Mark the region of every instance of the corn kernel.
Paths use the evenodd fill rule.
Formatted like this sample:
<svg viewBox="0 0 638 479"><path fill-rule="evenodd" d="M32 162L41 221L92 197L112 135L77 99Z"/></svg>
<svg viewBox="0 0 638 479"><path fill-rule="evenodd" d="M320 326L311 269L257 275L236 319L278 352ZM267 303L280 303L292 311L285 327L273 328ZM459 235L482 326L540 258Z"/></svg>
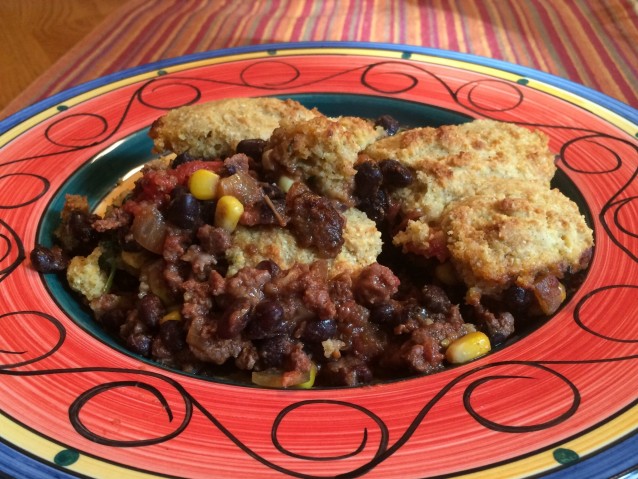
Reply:
<svg viewBox="0 0 638 479"><path fill-rule="evenodd" d="M282 175L279 179L277 183L277 186L285 193L287 193L294 183L294 180L288 176Z"/></svg>
<svg viewBox="0 0 638 479"><path fill-rule="evenodd" d="M191 176L188 183L191 194L200 200L210 200L216 198L217 190L220 179L219 175L218 175L212 171L204 169L200 169L195 171Z"/></svg>
<svg viewBox="0 0 638 479"><path fill-rule="evenodd" d="M164 322L171 321L179 321L182 319L180 311L176 309L167 313L161 318L160 319L160 324L163 324Z"/></svg>
<svg viewBox="0 0 638 479"><path fill-rule="evenodd" d="M221 197L218 201L215 212L215 226L220 227L230 232L234 231L236 228L240 218L244 211L244 208L241 202L237 198L227 195Z"/></svg>
<svg viewBox="0 0 638 479"><path fill-rule="evenodd" d="M446 357L447 361L453 364L460 364L465 363L484 355L488 353L491 349L489 338L482 332L477 331L465 335L452 342L446 350Z"/></svg>

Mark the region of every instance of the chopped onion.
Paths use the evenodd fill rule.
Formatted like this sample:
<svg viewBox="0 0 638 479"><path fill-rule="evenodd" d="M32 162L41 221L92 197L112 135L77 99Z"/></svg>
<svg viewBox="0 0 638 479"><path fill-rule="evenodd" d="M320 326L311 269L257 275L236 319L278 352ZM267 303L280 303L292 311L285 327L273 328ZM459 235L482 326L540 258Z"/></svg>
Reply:
<svg viewBox="0 0 638 479"><path fill-rule="evenodd" d="M219 196L232 196L236 198L245 206L252 205L263 198L263 192L257 181L251 175L246 172L238 172L221 180L219 187Z"/></svg>
<svg viewBox="0 0 638 479"><path fill-rule="evenodd" d="M134 239L144 248L156 254L162 254L166 232L166 225L162 215L154 205L145 205L135 217L131 227Z"/></svg>

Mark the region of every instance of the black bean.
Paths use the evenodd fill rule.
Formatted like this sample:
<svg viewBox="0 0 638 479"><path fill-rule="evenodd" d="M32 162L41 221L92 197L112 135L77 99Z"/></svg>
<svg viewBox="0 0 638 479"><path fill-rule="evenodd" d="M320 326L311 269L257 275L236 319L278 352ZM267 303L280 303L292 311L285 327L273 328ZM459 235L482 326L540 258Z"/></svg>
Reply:
<svg viewBox="0 0 638 479"><path fill-rule="evenodd" d="M166 348L175 353L180 351L186 347L186 333L183 328L182 321L174 320L163 321L160 327L159 331L162 342Z"/></svg>
<svg viewBox="0 0 638 479"><path fill-rule="evenodd" d="M115 334L119 333L120 327L125 323L127 314L126 310L120 309L113 309L107 311L100 315L99 320L105 330L111 333Z"/></svg>
<svg viewBox="0 0 638 479"><path fill-rule="evenodd" d="M380 188L383 182L383 175L377 164L370 162L365 162L356 166L355 183L355 195L361 199L364 200L375 195Z"/></svg>
<svg viewBox="0 0 638 479"><path fill-rule="evenodd" d="M283 363L287 356L289 356L292 351L293 345L291 339L285 336L279 336L271 338L265 339L261 341L258 347L258 352L263 368L280 367Z"/></svg>
<svg viewBox="0 0 638 479"><path fill-rule="evenodd" d="M237 144L236 151L238 153L242 153L250 157L255 160L261 160L262 156L264 150L266 145L266 141L259 139L246 139L241 141Z"/></svg>
<svg viewBox="0 0 638 479"><path fill-rule="evenodd" d="M373 374L371 370L367 364L358 364L353 370L355 380L357 384L366 384L370 383L373 379Z"/></svg>
<svg viewBox="0 0 638 479"><path fill-rule="evenodd" d="M167 219L179 228L188 229L193 229L199 220L200 212L200 205L198 200L190 193L183 193L177 195L170 203L167 210Z"/></svg>
<svg viewBox="0 0 638 479"><path fill-rule="evenodd" d="M260 339L269 338L281 335L287 332L290 327L284 318L284 310L279 302L272 300L264 300L257 305L254 310L253 316L246 332L247 336L252 339Z"/></svg>
<svg viewBox="0 0 638 479"><path fill-rule="evenodd" d="M243 331L249 323L251 316L251 307L250 302L246 299L238 299L228 306L218 323L217 335L221 338L228 339L235 337Z"/></svg>
<svg viewBox="0 0 638 479"><path fill-rule="evenodd" d="M159 297L151 293L144 296L139 302L137 306L138 315L142 322L151 329L155 329L159 324L160 320L166 311Z"/></svg>
<svg viewBox="0 0 638 479"><path fill-rule="evenodd" d="M71 233L76 241L80 243L81 247L81 251L85 252L91 250L97 241L97 232L91 228L91 219L88 214L76 211L70 212L68 223L70 233Z"/></svg>
<svg viewBox="0 0 638 479"><path fill-rule="evenodd" d="M370 310L370 321L377 324L382 324L395 325L400 318L396 307L391 303L382 303L374 306Z"/></svg>
<svg viewBox="0 0 638 479"><path fill-rule="evenodd" d="M362 211L372 220L379 225L384 219L389 207L389 200L385 190L379 189L372 195L360 201L357 206Z"/></svg>
<svg viewBox="0 0 638 479"><path fill-rule="evenodd" d="M132 351L143 356L148 357L151 355L152 347L152 338L150 335L142 333L134 333L129 336L126 341L127 348Z"/></svg>
<svg viewBox="0 0 638 479"><path fill-rule="evenodd" d="M334 336L337 331L337 325L334 319L323 319L316 321L310 321L306 323L302 336L302 339L309 342L318 343L326 340Z"/></svg>
<svg viewBox="0 0 638 479"><path fill-rule="evenodd" d="M60 247L54 247L50 249L42 245L37 244L30 254L30 258L33 266L36 270L42 273L49 273L63 271L68 266L68 259Z"/></svg>
<svg viewBox="0 0 638 479"><path fill-rule="evenodd" d="M531 291L515 285L512 285L504 292L503 297L505 303L509 309L518 312L522 312L528 309L533 299L533 294Z"/></svg>
<svg viewBox="0 0 638 479"><path fill-rule="evenodd" d="M176 156L171 163L171 168L176 168L181 165L195 160L198 158L192 157L189 153L185 152Z"/></svg>
<svg viewBox="0 0 638 479"><path fill-rule="evenodd" d="M399 129L399 123L396 119L389 115L383 115L375 121L375 126L379 126L383 128L390 137L396 134Z"/></svg>
<svg viewBox="0 0 638 479"><path fill-rule="evenodd" d="M275 277L281 270L277 263L271 260L262 260L264 261L260 261L256 266L256 269L268 271L270 273L271 277Z"/></svg>
<svg viewBox="0 0 638 479"><path fill-rule="evenodd" d="M392 159L387 159L379 162L379 168L383 176L384 184L390 187L405 187L410 185L414 179L414 175L412 171L396 160Z"/></svg>

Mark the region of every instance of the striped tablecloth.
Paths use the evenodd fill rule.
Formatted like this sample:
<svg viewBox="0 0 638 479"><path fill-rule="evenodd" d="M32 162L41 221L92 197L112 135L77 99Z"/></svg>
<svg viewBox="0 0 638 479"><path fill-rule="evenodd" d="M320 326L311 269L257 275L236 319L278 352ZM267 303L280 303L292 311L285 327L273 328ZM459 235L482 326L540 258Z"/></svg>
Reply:
<svg viewBox="0 0 638 479"><path fill-rule="evenodd" d="M280 42L313 41L365 41L397 43L446 49L504 60L557 75L592 88L638 108L638 1L631 0L248 0L132 0L111 15L0 113L1 118L47 96L106 74L138 65L191 53L236 46Z"/></svg>

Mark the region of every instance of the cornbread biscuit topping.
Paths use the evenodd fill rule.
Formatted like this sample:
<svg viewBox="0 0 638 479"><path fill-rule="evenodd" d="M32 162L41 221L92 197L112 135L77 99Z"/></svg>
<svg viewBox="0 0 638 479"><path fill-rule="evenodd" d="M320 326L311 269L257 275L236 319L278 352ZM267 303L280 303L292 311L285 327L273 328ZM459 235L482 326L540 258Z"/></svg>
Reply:
<svg viewBox="0 0 638 479"><path fill-rule="evenodd" d="M512 336L520 324L554 313L575 288L592 255L593 235L576 204L549 184L556 170L545 135L518 126L482 119L461 125L400 130L397 122L386 115L373 120L347 116L332 119L291 100L255 98L223 100L180 108L156 120L150 131L156 151L168 155L145 165L130 191L120 185L112 196L118 200L91 213L85 198L69 195L51 248L36 244L30 259L40 272L65 274L69 285L92 310L97 321L134 353L188 372L269 387L355 386L382 380L436 372L448 365L471 361Z"/></svg>
<svg viewBox="0 0 638 479"><path fill-rule="evenodd" d="M274 130L263 156L264 165L268 168L288 175L294 179L309 182L319 194L351 204L353 183L356 172L354 168L359 153L369 145L386 135L385 131L371 121L355 117L330 118L318 116L306 121L297 121L293 119L285 119L278 128Z"/></svg>
<svg viewBox="0 0 638 479"><path fill-rule="evenodd" d="M191 156L209 158L227 156L234 152L238 143L244 139L256 139L267 140L283 119L292 121L307 120L320 115L316 110L310 110L293 100L282 101L275 98L231 98L174 109L160 118L151 126L150 135L154 142L156 152L161 153L169 151L179 154L188 152Z"/></svg>
<svg viewBox="0 0 638 479"><path fill-rule="evenodd" d="M415 171L415 180L410 186L394 191L392 197L405 215L418 217L427 222L437 221L443 210L450 202L478 192L485 181L493 178L516 179L538 182L547 187L556 170L554 156L548 149L548 140L545 135L511 124L496 122L492 120L477 120L458 126L443 126L439 128L418 128L405 131L371 144L360 154L359 163L369 161L377 163L390 158Z"/></svg>

